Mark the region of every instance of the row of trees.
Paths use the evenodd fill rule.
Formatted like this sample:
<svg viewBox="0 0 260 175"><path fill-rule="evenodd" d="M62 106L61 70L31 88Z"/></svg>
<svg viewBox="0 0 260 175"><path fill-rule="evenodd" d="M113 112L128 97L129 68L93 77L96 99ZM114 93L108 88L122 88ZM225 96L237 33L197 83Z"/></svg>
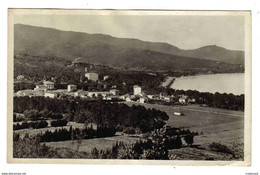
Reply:
<svg viewBox="0 0 260 175"><path fill-rule="evenodd" d="M29 122L22 122L21 124L17 123L18 124L13 124L13 130L17 130L24 129L32 128L35 129L44 128L48 126L48 122L47 122L43 120L40 121L32 122L27 123Z"/></svg>
<svg viewBox="0 0 260 175"><path fill-rule="evenodd" d="M68 120L62 119L58 119L60 120L55 120L51 121L51 126L54 127L66 126L68 122L66 121Z"/></svg>
<svg viewBox="0 0 260 175"><path fill-rule="evenodd" d="M239 95L229 94L225 93L221 94L217 92L213 94L213 93L204 92L200 92L195 90L186 90L188 91L180 90L176 90L168 88L169 89L165 89L164 92L167 95L171 95L178 96L183 94L195 99L197 104L205 104L209 106L209 107L222 108L222 109L235 110L244 111L244 101L245 99L244 94Z"/></svg>
<svg viewBox="0 0 260 175"><path fill-rule="evenodd" d="M61 118L63 117L71 121L75 121L81 123L95 123L101 126L114 127L119 126L139 128L143 132L147 132L156 129L161 128L165 123L164 121L169 119L167 113L154 109L146 109L145 107L133 105L131 107L125 104L121 103L115 103L105 102L101 100L91 101L86 100L82 99L52 99L41 97L14 97L14 112L20 113L25 112L25 115L29 118L35 119L35 117L30 117L32 112L36 117L40 112L42 116L37 118L45 117L42 113L48 114L52 119ZM29 113L30 115L26 114Z"/></svg>
<svg viewBox="0 0 260 175"><path fill-rule="evenodd" d="M28 122L23 122L20 124L21 123L13 124L13 130L17 130L24 129L32 128L35 129L44 128L48 127L48 122L44 120L40 120L42 121ZM53 127L57 127L66 126L68 122L66 120L62 119L58 120L55 120L51 121L51 126Z"/></svg>
<svg viewBox="0 0 260 175"><path fill-rule="evenodd" d="M41 139L41 142L49 142L60 141L71 140L90 139L95 138L110 137L115 135L116 131L116 129L114 128L104 127L98 126L96 130L95 130L91 127L82 129L69 127L71 128L68 130L63 128L61 129L57 129L53 132L51 131L47 131L38 135Z"/></svg>
<svg viewBox="0 0 260 175"><path fill-rule="evenodd" d="M61 119L63 118L63 114L59 113L55 113L51 111L45 109L41 111L39 111L36 109L29 109L31 110L26 110L23 112L24 116L25 119L28 120L33 121L49 119Z"/></svg>

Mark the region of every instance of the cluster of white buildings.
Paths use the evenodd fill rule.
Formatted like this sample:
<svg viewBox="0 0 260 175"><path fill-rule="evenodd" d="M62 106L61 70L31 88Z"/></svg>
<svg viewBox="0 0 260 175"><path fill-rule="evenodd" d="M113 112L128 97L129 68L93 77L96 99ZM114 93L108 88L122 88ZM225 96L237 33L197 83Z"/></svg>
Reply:
<svg viewBox="0 0 260 175"><path fill-rule="evenodd" d="M43 85L36 85L36 87L32 90L29 89L25 90L21 90L15 93L14 96L30 96L28 97L37 96L43 96L51 98L56 98L64 94L72 95L70 94L77 90L77 86L75 85L69 85L68 84L67 89L61 89L55 90L54 87L54 82L48 81L43 81Z"/></svg>
<svg viewBox="0 0 260 175"><path fill-rule="evenodd" d="M61 98L65 96L79 97L82 98L101 98L104 100L109 100L120 99L119 92L120 91L116 89L112 89L109 91L93 91L95 92L90 91L78 90L76 85L71 84L67 86L67 89L55 89L54 86L54 82L48 81L44 81L42 85L35 85L37 86L33 89L35 90L22 90L15 93L14 92L14 96L27 96L31 97L36 96L42 96L52 98ZM96 78L95 74L94 76L90 75L90 79Z"/></svg>
<svg viewBox="0 0 260 175"><path fill-rule="evenodd" d="M14 94L16 96L42 96L52 98L60 98L68 96L83 98L99 98L105 100L123 100L129 102L133 101L135 102L144 103L149 101L150 100L157 100L167 102L176 102L180 104L195 103L195 99L192 99L185 95L181 95L177 97L164 95L162 93L155 95L147 95L143 92L141 87L137 85L133 85L133 94L131 95L129 94L119 95L119 90L116 89L116 86L113 86L111 90L107 91L93 91L95 92L90 91L78 90L76 85L71 84L67 86L67 89L57 89L55 90L54 86L54 82L50 81L43 81L43 85L36 85L36 87L32 90L23 90L19 91ZM89 80L96 81L98 81L98 74L96 73L85 73L85 77ZM108 79L110 77L108 76L104 76L104 80Z"/></svg>

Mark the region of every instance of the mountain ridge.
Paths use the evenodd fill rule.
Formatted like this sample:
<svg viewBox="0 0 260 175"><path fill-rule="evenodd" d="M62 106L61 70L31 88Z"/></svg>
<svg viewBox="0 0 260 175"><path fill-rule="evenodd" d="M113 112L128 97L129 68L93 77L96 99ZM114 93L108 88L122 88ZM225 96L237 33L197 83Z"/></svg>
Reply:
<svg viewBox="0 0 260 175"><path fill-rule="evenodd" d="M186 51L180 49L167 43L143 41L138 39L125 39L113 37L109 35L97 34L90 34L82 32L68 31L63 31L56 29L32 26L20 24L15 24L14 29L14 52L26 52L35 55L50 55L62 57L72 60L77 57L82 57L98 64L116 64L117 66L121 64L130 63L126 66L136 65L140 64L144 67L146 67L144 62L152 67L156 67L164 65L160 68L171 67L165 63L166 59L173 68L179 67L175 64L180 64L184 67L186 66L192 68L193 64L195 69L201 69L204 68L195 62L198 61L201 65L204 60L206 60L208 66L213 69L218 60L206 59L200 56L201 52L198 53L198 49ZM219 53L223 53L228 52L228 50L217 46L216 47L206 46L207 50L204 54L204 56L210 56L211 52L216 48L220 49ZM149 60L152 60L159 65L153 65L143 59L143 57ZM134 57L141 59L141 60L133 59ZM134 64L131 60L135 60ZM194 57L195 54L199 57ZM233 64L232 62L227 64Z"/></svg>

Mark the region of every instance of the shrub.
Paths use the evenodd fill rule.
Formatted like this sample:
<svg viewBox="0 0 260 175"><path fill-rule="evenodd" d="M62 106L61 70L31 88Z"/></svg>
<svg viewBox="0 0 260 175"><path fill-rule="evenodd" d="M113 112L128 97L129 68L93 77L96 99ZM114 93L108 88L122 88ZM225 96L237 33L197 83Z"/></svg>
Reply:
<svg viewBox="0 0 260 175"><path fill-rule="evenodd" d="M188 146L191 146L193 143L194 141L193 137L194 139L194 135L192 134L187 134L189 135L185 135L184 138L184 139Z"/></svg>
<svg viewBox="0 0 260 175"><path fill-rule="evenodd" d="M14 114L13 122L18 122L25 121L25 118L23 116Z"/></svg>
<svg viewBox="0 0 260 175"><path fill-rule="evenodd" d="M123 131L125 127L119 124L116 126L116 131L120 132L124 132Z"/></svg>
<svg viewBox="0 0 260 175"><path fill-rule="evenodd" d="M176 149L181 148L182 144L181 138L178 136L170 136L172 137L168 137L168 139L166 143L167 148L170 149Z"/></svg>
<svg viewBox="0 0 260 175"><path fill-rule="evenodd" d="M20 138L19 135L14 135L13 144L13 157L16 158L46 158L61 157L57 154L59 153L55 150L50 148L43 144L42 146L40 143L40 141L38 137L32 137L27 134L23 137L25 138Z"/></svg>
<svg viewBox="0 0 260 175"><path fill-rule="evenodd" d="M64 119L68 121L72 121L73 120L73 116L69 113L65 113L64 115Z"/></svg>
<svg viewBox="0 0 260 175"><path fill-rule="evenodd" d="M123 132L127 134L135 134L136 129L132 127L127 127L125 128L124 128Z"/></svg>
<svg viewBox="0 0 260 175"><path fill-rule="evenodd" d="M25 110L24 113L25 118L26 118L32 121L39 120L40 119L40 115L38 110Z"/></svg>
<svg viewBox="0 0 260 175"><path fill-rule="evenodd" d="M63 115L59 113L53 113L48 115L50 116L49 117L52 119L62 119L63 117Z"/></svg>
<svg viewBox="0 0 260 175"><path fill-rule="evenodd" d="M21 124L18 123L13 125L13 130L17 130L29 128L30 127L29 123L25 122L21 122L23 123Z"/></svg>
<svg viewBox="0 0 260 175"><path fill-rule="evenodd" d="M48 126L48 122L44 121L46 120L42 120L39 122L32 122L28 123L30 124L30 128L31 127L34 129L44 128Z"/></svg>
<svg viewBox="0 0 260 175"><path fill-rule="evenodd" d="M61 120L57 120L51 121L51 126L53 127L66 126L67 124L67 120L63 119Z"/></svg>
<svg viewBox="0 0 260 175"><path fill-rule="evenodd" d="M230 154L234 154L232 150L227 146L219 143L214 142L209 145L210 150L218 152Z"/></svg>

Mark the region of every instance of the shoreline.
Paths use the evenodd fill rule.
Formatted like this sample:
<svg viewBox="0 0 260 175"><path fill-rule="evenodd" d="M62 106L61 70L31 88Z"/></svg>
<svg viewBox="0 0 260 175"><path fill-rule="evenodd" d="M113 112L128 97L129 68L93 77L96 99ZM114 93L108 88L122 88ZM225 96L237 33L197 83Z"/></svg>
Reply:
<svg viewBox="0 0 260 175"><path fill-rule="evenodd" d="M228 87L229 80L225 79L225 75L228 76L232 76L230 75L237 76L245 76L245 73L220 73L216 74L199 74L188 76L174 77L170 77L164 82L169 81L168 79L173 79L175 80L168 84L168 87L172 89L188 91L186 90L195 90L201 92L206 92L213 93L213 94L217 92L223 94L225 93L228 94L232 93L234 95L242 95L246 93L244 92L240 93L241 90L236 90ZM187 86L188 87L179 88L181 87L173 87L173 84L174 86L176 82L180 82L181 81L187 81ZM216 79L220 78L221 79L224 75L223 82L219 80ZM219 82L219 86L217 83L216 86L215 86L211 83L215 83L218 82ZM196 82L194 82L196 78L198 79L198 83ZM234 80L235 79L231 77L230 80ZM237 87L241 87L239 84ZM245 87L243 87L243 88L245 92ZM244 80L242 81L245 81L245 78L243 77ZM183 85L178 85L181 86L185 86ZM208 81L207 83L207 79L208 77ZM188 82L189 80L192 82ZM227 85L226 87L223 85ZM221 89L223 86L223 90ZM241 84L244 85L244 84L245 83ZM210 86L211 84L212 86L212 87ZM235 84L234 87L236 87Z"/></svg>

